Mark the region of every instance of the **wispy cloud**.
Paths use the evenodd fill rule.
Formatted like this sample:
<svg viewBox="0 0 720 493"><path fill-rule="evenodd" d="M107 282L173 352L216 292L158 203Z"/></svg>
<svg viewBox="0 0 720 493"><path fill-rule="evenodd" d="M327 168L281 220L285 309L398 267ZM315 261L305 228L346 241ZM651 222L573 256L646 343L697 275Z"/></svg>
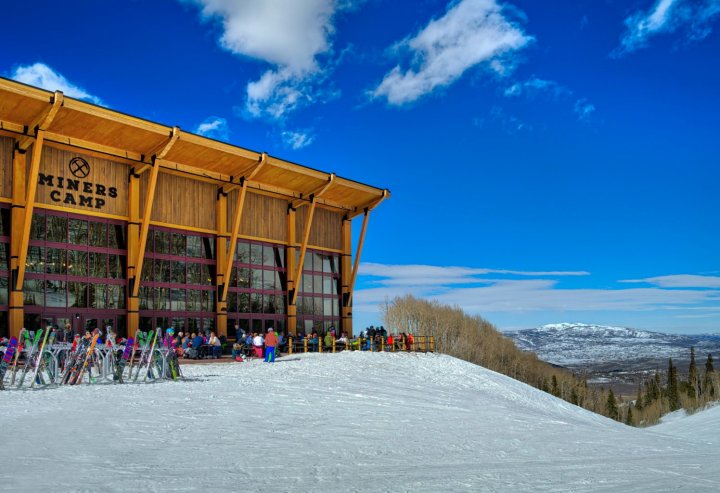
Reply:
<svg viewBox="0 0 720 493"><path fill-rule="evenodd" d="M415 101L439 88L448 86L457 80L470 68L484 64L497 74L505 75L514 64L513 55L533 40L531 36L526 35L518 25L509 18L509 13L494 0L462 0L450 3L445 14L440 18L431 20L419 33L396 44L393 50L398 54L408 52L409 68L405 69L398 65L393 68L370 94L374 98L384 98L392 105L402 105Z"/></svg>
<svg viewBox="0 0 720 493"><path fill-rule="evenodd" d="M579 120L584 121L588 121L596 110L595 106L586 99L582 97L582 99L577 100L574 106L574 110Z"/></svg>
<svg viewBox="0 0 720 493"><path fill-rule="evenodd" d="M649 39L657 35L671 33L678 31L684 32L686 42L696 41L705 38L711 31L710 25L720 13L720 0L657 0L649 10L635 12L625 19L626 30L621 39L621 44L611 55L618 57L645 47L649 45Z"/></svg>
<svg viewBox="0 0 720 493"><path fill-rule="evenodd" d="M311 133L304 131L283 131L281 134L282 139L284 144L292 149L297 150L305 147L309 145L314 141L315 137Z"/></svg>
<svg viewBox="0 0 720 493"><path fill-rule="evenodd" d="M20 82L52 91L60 90L65 95L74 98L91 102L100 105L105 105L100 98L89 93L78 86L70 82L62 75L54 70L46 64L37 62L31 65L23 66L19 66L12 71L10 78Z"/></svg>
<svg viewBox="0 0 720 493"><path fill-rule="evenodd" d="M199 5L203 19L220 22L222 29L222 34L219 40L220 46L231 53L264 61L274 67L265 71L259 79L248 83L246 89L245 114L250 117L279 120L300 107L317 101L323 94L318 87L329 69L319 58L332 55L332 39L335 31L334 20L338 12L349 9L362 1L318 0L180 0L189 3Z"/></svg>
<svg viewBox="0 0 720 493"><path fill-rule="evenodd" d="M504 91L504 95L507 97L532 96L543 93L547 93L555 96L559 96L567 94L573 94L570 90L556 82L551 80L541 79L535 76L531 76L528 80L521 82L517 82L508 87Z"/></svg>
<svg viewBox="0 0 720 493"><path fill-rule="evenodd" d="M677 275L670 275L653 277L641 279L622 280L623 283L644 283L654 285L665 288L720 288L720 277L712 276L707 276L687 274L681 274Z"/></svg>
<svg viewBox="0 0 720 493"><path fill-rule="evenodd" d="M229 127L226 119L220 117L213 116L209 117L196 127L195 132L197 134L224 141L228 140L229 134Z"/></svg>
<svg viewBox="0 0 720 493"><path fill-rule="evenodd" d="M362 264L360 270L362 287L356 291L354 311L359 312L376 312L384 302L397 296L407 294L459 306L471 313L485 314L498 313L520 314L530 312L632 312L674 310L681 316L683 311L720 309L720 289L676 289L701 286L712 288L720 287L719 278L708 279L695 279L702 276L666 276L623 282L648 282L657 286L613 289L563 287L561 280L567 276L590 276L586 271L555 271L541 272L418 265Z"/></svg>

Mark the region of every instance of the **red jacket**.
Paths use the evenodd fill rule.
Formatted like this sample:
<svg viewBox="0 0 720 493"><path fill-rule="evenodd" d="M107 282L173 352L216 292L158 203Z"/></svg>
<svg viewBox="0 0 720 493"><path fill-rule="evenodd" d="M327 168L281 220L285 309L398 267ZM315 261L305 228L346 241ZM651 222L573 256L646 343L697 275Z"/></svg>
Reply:
<svg viewBox="0 0 720 493"><path fill-rule="evenodd" d="M277 346L278 340L277 335L272 331L266 335L265 340L265 346L268 347L273 347Z"/></svg>

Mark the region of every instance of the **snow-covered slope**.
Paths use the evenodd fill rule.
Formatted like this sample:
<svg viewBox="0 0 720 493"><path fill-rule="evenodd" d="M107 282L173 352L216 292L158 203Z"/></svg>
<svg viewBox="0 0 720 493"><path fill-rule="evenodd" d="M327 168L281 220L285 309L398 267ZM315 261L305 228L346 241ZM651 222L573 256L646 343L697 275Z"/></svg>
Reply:
<svg viewBox="0 0 720 493"><path fill-rule="evenodd" d="M0 393L0 465L0 489L8 491L528 491L669 491L680 487L687 491L716 491L720 489L720 426L708 427L699 413L694 424L676 436L673 430L634 429L593 414L489 370L442 355L355 352L284 357L273 365L258 363L183 366L190 381L139 385L65 387L41 391L10 391Z"/></svg>
<svg viewBox="0 0 720 493"><path fill-rule="evenodd" d="M720 335L683 335L652 332L620 327L613 327L574 323L549 324L538 328L505 333L522 349L534 352L543 360L559 365L568 366L596 365L608 362L625 362L643 360L666 361L667 357L689 359L689 347L695 347L698 358L704 358L707 353L720 353Z"/></svg>

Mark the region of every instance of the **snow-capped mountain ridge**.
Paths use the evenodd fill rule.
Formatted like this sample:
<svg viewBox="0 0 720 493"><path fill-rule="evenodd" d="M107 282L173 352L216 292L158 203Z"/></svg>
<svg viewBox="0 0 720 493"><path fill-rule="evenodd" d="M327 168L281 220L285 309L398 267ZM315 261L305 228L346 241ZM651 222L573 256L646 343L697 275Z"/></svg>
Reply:
<svg viewBox="0 0 720 493"><path fill-rule="evenodd" d="M554 364L573 367L601 364L608 362L624 362L644 360L661 360L669 357L688 359L691 347L695 348L698 359L704 359L707 353L720 353L720 334L691 335L669 334L629 328L578 323L558 323L545 325L537 328L505 333L513 339L520 349L534 352L542 359Z"/></svg>

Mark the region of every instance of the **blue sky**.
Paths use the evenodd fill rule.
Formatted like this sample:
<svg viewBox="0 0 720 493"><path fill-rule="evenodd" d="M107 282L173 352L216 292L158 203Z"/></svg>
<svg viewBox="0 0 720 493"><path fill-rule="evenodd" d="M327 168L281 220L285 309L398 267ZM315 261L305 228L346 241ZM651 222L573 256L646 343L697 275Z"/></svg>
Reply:
<svg viewBox="0 0 720 493"><path fill-rule="evenodd" d="M372 213L353 310L358 324L380 323L379 305L406 292L460 306L508 330L564 321L610 324L673 332L720 332L720 234L718 230L720 160L720 0L557 1L433 0L251 0L65 1L60 9L55 2L35 0L29 17L26 2L8 1L3 6L5 44L0 49L0 74L170 125L174 125L391 190L393 196Z"/></svg>

